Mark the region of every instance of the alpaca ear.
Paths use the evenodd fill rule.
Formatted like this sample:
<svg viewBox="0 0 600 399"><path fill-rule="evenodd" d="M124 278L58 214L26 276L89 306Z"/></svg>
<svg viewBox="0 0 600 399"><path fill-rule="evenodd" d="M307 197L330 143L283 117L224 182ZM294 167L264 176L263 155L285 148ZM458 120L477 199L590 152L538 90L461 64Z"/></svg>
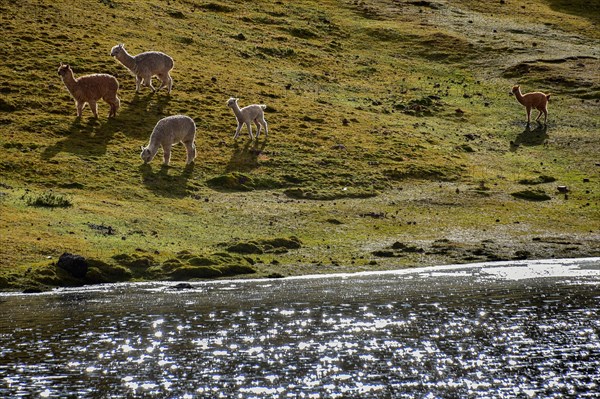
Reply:
<svg viewBox="0 0 600 399"><path fill-rule="evenodd" d="M144 150L144 146L142 144L141 148L142 152Z"/></svg>

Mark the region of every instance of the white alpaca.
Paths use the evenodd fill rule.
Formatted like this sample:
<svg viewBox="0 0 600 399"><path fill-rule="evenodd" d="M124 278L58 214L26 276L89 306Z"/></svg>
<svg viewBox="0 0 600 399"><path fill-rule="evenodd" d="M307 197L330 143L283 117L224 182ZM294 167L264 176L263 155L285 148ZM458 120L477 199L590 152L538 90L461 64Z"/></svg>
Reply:
<svg viewBox="0 0 600 399"><path fill-rule="evenodd" d="M169 94L171 91L173 81L169 73L172 69L174 65L173 59L169 56L161 52L154 51L141 53L135 56L131 56L125 49L123 44L118 44L111 49L111 56L113 56L136 76L136 92L139 92L141 84L148 87L155 92L166 86ZM153 76L157 76L161 83L157 90L154 88L151 81Z"/></svg>
<svg viewBox="0 0 600 399"><path fill-rule="evenodd" d="M194 122L190 117L183 115L175 115L160 119L154 128L150 137L150 141L147 147L142 147L141 158L146 163L151 162L161 145L163 149L164 164L168 165L170 161L171 151L172 145L181 142L186 148L187 154L186 165L192 164L196 156L196 151L194 142L195 138L196 126Z"/></svg>
<svg viewBox="0 0 600 399"><path fill-rule="evenodd" d="M76 79L70 66L61 64L58 70L58 74L62 79L68 90L75 100L77 112L77 116L81 117L84 106L87 103L96 118L98 117L97 108L97 101L101 98L110 105L109 117L115 116L121 102L117 96L119 85L117 79L111 75L105 74L95 74L83 76Z"/></svg>
<svg viewBox="0 0 600 399"><path fill-rule="evenodd" d="M264 117L264 109L266 109L266 105L260 104L253 104L240 109L237 103L238 99L236 98L230 98L227 103L228 107L232 108L237 120L238 124L234 137L236 140L244 124L247 126L251 140L255 139L253 137L251 124L254 120L258 130L256 136L257 140L263 126L265 130L265 137L268 137L268 125Z"/></svg>

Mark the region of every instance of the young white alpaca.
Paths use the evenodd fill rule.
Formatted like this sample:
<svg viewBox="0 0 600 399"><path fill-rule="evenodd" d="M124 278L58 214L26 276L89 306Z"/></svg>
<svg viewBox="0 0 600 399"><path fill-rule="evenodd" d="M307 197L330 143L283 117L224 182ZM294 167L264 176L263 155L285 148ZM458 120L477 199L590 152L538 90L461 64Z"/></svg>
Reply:
<svg viewBox="0 0 600 399"><path fill-rule="evenodd" d="M83 76L76 79L70 66L61 64L58 70L58 74L62 79L66 87L75 100L77 112L77 116L81 117L84 106L87 103L96 118L98 117L97 108L97 101L101 98L110 105L109 117L115 116L120 105L120 101L117 95L119 85L117 80L114 76L106 74L95 74Z"/></svg>
<svg viewBox="0 0 600 399"><path fill-rule="evenodd" d="M155 92L166 86L169 94L171 91L173 82L170 73L174 65L173 59L169 56L161 52L154 51L141 53L135 56L131 56L125 49L124 44L118 44L111 49L111 56L114 56L118 61L132 72L136 78L136 92L139 92L141 84L148 87ZM161 83L157 90L152 86L152 76L157 76Z"/></svg>
<svg viewBox="0 0 600 399"><path fill-rule="evenodd" d="M183 115L175 115L160 119L154 128L150 137L150 141L147 147L142 147L141 158L146 163L150 163L162 145L163 151L164 164L168 165L170 161L171 151L172 145L181 142L186 148L187 154L186 165L192 164L196 156L196 151L194 142L195 138L196 126L194 122L190 117Z"/></svg>
<svg viewBox="0 0 600 399"><path fill-rule="evenodd" d="M522 95L519 84L512 87L512 92L515 96L517 100L521 104L526 107L527 117L527 124L530 125L530 116L532 108L537 109L539 113L536 119L538 122L543 112L544 116L544 124L546 124L548 112L547 107L550 94L547 95L541 92L535 92L523 94Z"/></svg>
<svg viewBox="0 0 600 399"><path fill-rule="evenodd" d="M247 126L251 141L255 138L253 137L251 124L254 120L258 130L256 136L257 140L263 126L265 130L265 137L268 137L268 125L264 117L264 109L266 109L266 105L260 104L253 104L240 109L238 103L237 105L238 98L230 98L227 103L228 107L232 108L237 120L238 124L234 137L236 140L244 124Z"/></svg>

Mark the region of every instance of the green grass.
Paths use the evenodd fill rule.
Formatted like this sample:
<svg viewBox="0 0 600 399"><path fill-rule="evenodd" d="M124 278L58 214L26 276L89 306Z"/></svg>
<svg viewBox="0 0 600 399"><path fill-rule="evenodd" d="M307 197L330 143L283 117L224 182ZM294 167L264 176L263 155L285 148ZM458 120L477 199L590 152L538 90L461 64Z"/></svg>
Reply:
<svg viewBox="0 0 600 399"><path fill-rule="evenodd" d="M460 1L420 6L389 0L298 2L75 0L63 3L41 1L1 2L0 129L0 289L135 280L265 276L385 269L447 263L532 257L600 256L600 215L598 181L600 64L597 1L472 2ZM120 82L121 107L116 118L107 120L108 105L101 101L97 121L86 107L82 118L76 118L74 103L56 72L61 62L70 63L77 76L92 73L113 73ZM149 165L143 165L138 154L159 118L179 112L193 117L198 127L196 164L186 168L184 148L175 146L170 167L161 166L161 154ZM131 54L160 49L175 59L173 93L134 92L135 78L108 53L116 43L124 43ZM249 143L245 129L234 142L235 118L225 104L230 96L240 97L240 105L266 103L270 137ZM525 127L525 110L508 94L513 84L520 84L524 92L538 90L552 93L548 128ZM79 253L91 262L88 281L71 280L54 266L62 252ZM300 247L272 250L265 243L287 240L296 236ZM512 193L544 193L546 201L535 201ZM231 248L254 249L253 253L237 253ZM568 186L568 194L557 192L556 186ZM47 206L29 206L39 199Z"/></svg>

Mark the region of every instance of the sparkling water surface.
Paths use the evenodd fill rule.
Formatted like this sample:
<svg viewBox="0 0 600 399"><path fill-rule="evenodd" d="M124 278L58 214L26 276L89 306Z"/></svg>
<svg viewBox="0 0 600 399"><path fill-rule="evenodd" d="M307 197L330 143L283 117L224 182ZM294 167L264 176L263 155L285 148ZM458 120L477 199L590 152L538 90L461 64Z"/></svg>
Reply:
<svg viewBox="0 0 600 399"><path fill-rule="evenodd" d="M173 283L147 283L98 286L31 295L0 293L0 398L438 398L600 398L600 258L578 260L511 262L416 269L411 271L244 281L192 282L192 289L176 290Z"/></svg>

